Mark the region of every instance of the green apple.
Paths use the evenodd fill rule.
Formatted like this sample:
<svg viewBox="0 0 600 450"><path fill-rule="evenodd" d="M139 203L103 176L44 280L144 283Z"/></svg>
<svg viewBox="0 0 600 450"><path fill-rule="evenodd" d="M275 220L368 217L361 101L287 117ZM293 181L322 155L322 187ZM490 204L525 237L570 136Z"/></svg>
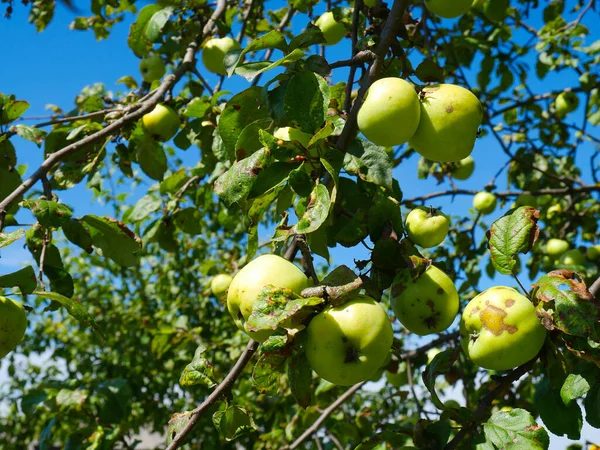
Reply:
<svg viewBox="0 0 600 450"><path fill-rule="evenodd" d="M456 18L466 13L471 7L473 0L425 0L425 5L429 11L438 16L445 18Z"/></svg>
<svg viewBox="0 0 600 450"><path fill-rule="evenodd" d="M562 117L573 111L578 107L579 103L579 99L576 93L570 91L566 91L559 94L555 101L555 111L557 116Z"/></svg>
<svg viewBox="0 0 600 450"><path fill-rule="evenodd" d="M546 214L547 218L551 218L556 214L558 214L562 212L562 206L559 204L554 204L547 209Z"/></svg>
<svg viewBox="0 0 600 450"><path fill-rule="evenodd" d="M154 54L143 58L141 61L139 66L142 77L145 82L151 83L162 78L166 72L165 65L159 55Z"/></svg>
<svg viewBox="0 0 600 450"><path fill-rule="evenodd" d="M483 215L487 215L492 213L495 209L497 204L497 199L495 195L489 192L483 191L478 193L474 196L473 203L473 207Z"/></svg>
<svg viewBox="0 0 600 450"><path fill-rule="evenodd" d="M280 139L284 141L296 141L300 143L304 148L308 148L308 145L313 136L311 134L304 132L299 129L291 127L282 127L275 130L273 135L275 138Z"/></svg>
<svg viewBox="0 0 600 450"><path fill-rule="evenodd" d="M431 364L431 363L435 357L436 356L443 351L441 350L443 349L436 347L430 349L426 352L427 360L427 365Z"/></svg>
<svg viewBox="0 0 600 450"><path fill-rule="evenodd" d="M25 311L22 305L18 302L6 297L0 296L0 359L16 348L21 341L25 333L27 324L27 319Z"/></svg>
<svg viewBox="0 0 600 450"><path fill-rule="evenodd" d="M316 20L315 25L319 27L326 40L326 45L334 45L340 42L347 33L347 29L343 22L337 22L332 12L328 11L323 14Z"/></svg>
<svg viewBox="0 0 600 450"><path fill-rule="evenodd" d="M562 254L559 259L559 264L569 266L577 266L585 264L586 260L585 257L581 251L577 249L571 249L573 250L568 250L563 253Z"/></svg>
<svg viewBox="0 0 600 450"><path fill-rule="evenodd" d="M310 321L307 328L306 354L310 367L322 378L336 385L350 385L367 380L380 368L388 356L393 340L393 332L391 323L384 308L372 298L364 295L359 296L337 307L328 307Z"/></svg>
<svg viewBox="0 0 600 450"><path fill-rule="evenodd" d="M513 288L499 286L487 289L472 299L464 310L460 326L461 344L466 355L477 365L486 369L495 370L508 370L524 364L536 356L544 343L546 335L546 330L537 318L533 304L528 299Z"/></svg>
<svg viewBox="0 0 600 450"><path fill-rule="evenodd" d="M180 120L178 115L175 110L168 106L160 104L157 104L153 110L142 117L142 124L145 130L157 140L165 142L173 138L179 129L180 125Z"/></svg>
<svg viewBox="0 0 600 450"><path fill-rule="evenodd" d="M409 271L400 271L392 283L392 293L391 306L396 316L402 325L411 332L422 336L442 332L450 326L456 317L459 306L459 297L453 282L444 272L434 266L430 266L421 276L414 280L411 276Z"/></svg>
<svg viewBox="0 0 600 450"><path fill-rule="evenodd" d="M375 81L369 88L357 116L358 127L365 137L375 144L384 147L399 145L408 141L414 134L419 124L421 113L421 108L417 94L414 88L409 82L397 77L387 77Z"/></svg>
<svg viewBox="0 0 600 450"><path fill-rule="evenodd" d="M537 201L536 197L530 194L522 194L518 196L513 205L513 207L527 206L531 206L534 207L537 205Z"/></svg>
<svg viewBox="0 0 600 450"><path fill-rule="evenodd" d="M599 259L600 257L600 245L594 245L586 249L586 255L588 259L593 261Z"/></svg>
<svg viewBox="0 0 600 450"><path fill-rule="evenodd" d="M507 17L508 9L510 5L510 0L487 0L483 8L483 13L485 17L489 20L493 22L502 22Z"/></svg>
<svg viewBox="0 0 600 450"><path fill-rule="evenodd" d="M428 160L439 162L456 162L469 156L473 149L478 130L483 118L483 109L477 97L470 91L459 86L447 84L424 87L421 93L421 115L417 130L409 141L409 145Z"/></svg>
<svg viewBox="0 0 600 450"><path fill-rule="evenodd" d="M224 56L230 51L240 49L240 44L232 38L227 36L223 38L213 38L206 42L202 50L202 60L205 67L208 71L221 75L226 75L227 73L224 64Z"/></svg>
<svg viewBox="0 0 600 450"><path fill-rule="evenodd" d="M425 248L429 248L437 246L444 240L448 233L450 222L449 217L440 211L434 208L428 208L422 206L414 209L407 215L405 227L409 238L415 244Z"/></svg>
<svg viewBox="0 0 600 450"><path fill-rule="evenodd" d="M459 180L465 180L469 178L472 174L475 166L474 159L470 156L462 159L456 163L456 166L452 172L452 178Z"/></svg>
<svg viewBox="0 0 600 450"><path fill-rule="evenodd" d="M567 241L560 239L552 238L547 241L546 247L546 254L553 256L559 256L565 252L569 249L570 245Z"/></svg>
<svg viewBox="0 0 600 450"><path fill-rule="evenodd" d="M227 298L227 306L238 328L246 333L253 339L259 342L265 341L272 333L267 331L249 332L245 326L245 322L252 312L253 306L263 288L269 285L281 288L286 288L298 294L311 284L309 279L296 265L277 255L268 254L257 257L241 269L234 277L229 287Z"/></svg>
<svg viewBox="0 0 600 450"><path fill-rule="evenodd" d="M226 291L229 287L233 279L230 275L226 274L218 274L212 278L211 283L211 290L213 294L218 297Z"/></svg>

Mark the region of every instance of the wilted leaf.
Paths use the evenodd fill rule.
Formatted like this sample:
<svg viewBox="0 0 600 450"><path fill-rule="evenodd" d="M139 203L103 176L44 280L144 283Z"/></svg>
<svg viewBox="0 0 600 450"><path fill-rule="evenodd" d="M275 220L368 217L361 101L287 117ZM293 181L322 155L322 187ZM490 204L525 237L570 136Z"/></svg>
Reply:
<svg viewBox="0 0 600 450"><path fill-rule="evenodd" d="M247 411L235 405L226 406L225 410L218 411L213 414L213 422L220 435L228 442L234 440L243 434L256 430L256 426Z"/></svg>
<svg viewBox="0 0 600 450"><path fill-rule="evenodd" d="M71 219L72 213L71 209L66 205L57 203L56 201L39 199L37 200L25 200L20 204L25 208L30 209L40 224L47 228L59 228Z"/></svg>
<svg viewBox="0 0 600 450"><path fill-rule="evenodd" d="M201 345L196 349L193 360L186 366L181 375L179 381L180 385L185 387L197 385L199 384L211 389L217 385L213 380L213 367L202 355L207 349Z"/></svg>
<svg viewBox="0 0 600 450"><path fill-rule="evenodd" d="M277 335L269 337L261 346L259 352L259 357L252 374L252 381L255 387L261 392L268 395L277 395L280 391L280 379L284 373L285 363L291 354L291 349L286 336L280 336Z"/></svg>

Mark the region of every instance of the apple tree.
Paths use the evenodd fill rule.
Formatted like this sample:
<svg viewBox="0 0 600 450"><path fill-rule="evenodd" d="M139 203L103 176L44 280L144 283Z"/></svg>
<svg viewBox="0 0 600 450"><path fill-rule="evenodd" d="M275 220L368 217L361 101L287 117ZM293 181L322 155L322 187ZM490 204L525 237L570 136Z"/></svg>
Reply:
<svg viewBox="0 0 600 450"><path fill-rule="evenodd" d="M0 382L0 446L4 448L135 449L144 430L160 434L156 448L351 449L417 448L422 449L547 449L556 435L581 442L583 427L600 428L600 133L598 6L594 0L399 0L179 1L92 0L87 11L69 2L1 0L8 21L17 9L28 10L30 24L40 32L51 26L57 8L71 9L72 28L105 40L117 26L130 26L126 45L140 62L140 73L123 73L118 93L96 83L81 90L72 105L56 105L47 119L26 116L33 99L12 96L8 85L0 96L0 252L26 247L31 261L13 272L0 269L0 367L8 374ZM33 168L23 147L29 140L43 152L43 163ZM80 207L71 200L83 192L107 208Z"/></svg>

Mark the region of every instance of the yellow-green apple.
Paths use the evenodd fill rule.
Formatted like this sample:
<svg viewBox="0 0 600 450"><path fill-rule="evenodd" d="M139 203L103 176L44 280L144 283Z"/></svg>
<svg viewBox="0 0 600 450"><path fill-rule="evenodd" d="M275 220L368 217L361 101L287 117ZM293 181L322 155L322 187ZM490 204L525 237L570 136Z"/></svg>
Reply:
<svg viewBox="0 0 600 450"><path fill-rule="evenodd" d="M208 71L221 75L226 75L226 70L224 64L224 58L227 53L232 50L236 50L240 48L240 44L232 38L227 36L223 38L213 38L206 42L202 50L202 60L205 67Z"/></svg>
<svg viewBox="0 0 600 450"><path fill-rule="evenodd" d="M310 321L307 328L306 354L310 367L322 378L336 385L350 385L367 380L380 368L388 356L393 340L393 332L391 323L384 308L372 298L364 295L359 296L337 307L328 307Z"/></svg>
<svg viewBox="0 0 600 450"><path fill-rule="evenodd" d="M369 87L362 105L358 113L357 119L358 127L365 137L375 144L386 147L399 145L408 141L414 134L419 124L421 112L421 108L417 94L414 88L409 82L397 77L387 77L378 80Z"/></svg>
<svg viewBox="0 0 600 450"><path fill-rule="evenodd" d="M346 27L343 22L337 22L335 19L334 14L330 11L323 13L316 21L315 24L321 31L324 36L326 41L326 45L334 45L340 42L347 32Z"/></svg>
<svg viewBox="0 0 600 450"><path fill-rule="evenodd" d="M157 104L153 110L142 117L142 123L145 130L155 139L161 141L167 141L174 137L180 126L180 120L178 115L173 108L162 104Z"/></svg>
<svg viewBox="0 0 600 450"><path fill-rule="evenodd" d="M425 5L429 11L438 16L445 18L456 18L466 13L471 7L473 0L425 0Z"/></svg>
<svg viewBox="0 0 600 450"><path fill-rule="evenodd" d="M568 266L581 265L585 264L586 260L585 257L581 251L577 249L572 249L566 251L562 253L559 259L559 264Z"/></svg>
<svg viewBox="0 0 600 450"><path fill-rule="evenodd" d="M153 81L161 79L166 72L165 65L159 55L153 54L142 59L139 66L142 77L145 82L152 83Z"/></svg>
<svg viewBox="0 0 600 450"><path fill-rule="evenodd" d="M599 259L600 257L600 245L594 245L586 249L586 255L588 259L593 261Z"/></svg>
<svg viewBox="0 0 600 450"><path fill-rule="evenodd" d="M273 135L275 138L280 139L284 141L296 141L300 143L303 147L308 148L308 145L313 136L311 134L304 132L299 129L291 127L282 127L275 130Z"/></svg>
<svg viewBox="0 0 600 450"><path fill-rule="evenodd" d="M22 305L18 302L6 297L0 296L0 359L16 348L21 341L25 333L27 324L27 319L25 311Z"/></svg>
<svg viewBox="0 0 600 450"><path fill-rule="evenodd" d="M578 108L579 103L579 99L576 93L570 91L560 92L555 101L555 111L558 117L563 117Z"/></svg>
<svg viewBox="0 0 600 450"><path fill-rule="evenodd" d="M430 248L439 245L447 236L450 223L450 219L438 209L425 207L421 206L414 209L407 215L405 228L410 239L413 243L424 248Z"/></svg>
<svg viewBox="0 0 600 450"><path fill-rule="evenodd" d="M442 332L450 326L456 317L459 306L458 294L453 282L444 272L434 266L430 266L423 274L414 280L408 270L400 271L393 281L391 306L396 316L402 325L411 332L422 336Z"/></svg>
<svg viewBox="0 0 600 450"><path fill-rule="evenodd" d="M469 156L473 149L479 126L483 118L483 109L477 97L470 91L459 86L447 84L424 87L421 92L421 115L417 130L409 141L409 145L427 159L438 162L456 162Z"/></svg>
<svg viewBox="0 0 600 450"><path fill-rule="evenodd" d="M475 165L472 156L467 157L462 159L456 163L456 166L452 172L452 178L459 180L465 180L469 178L472 174L474 170Z"/></svg>
<svg viewBox="0 0 600 450"><path fill-rule="evenodd" d="M214 296L219 296L225 292L229 287L233 279L230 275L226 274L218 274L212 278L211 283L211 290Z"/></svg>
<svg viewBox="0 0 600 450"><path fill-rule="evenodd" d="M553 217L557 214L562 212L562 206L559 204L553 204L555 205L551 205L547 210L546 215L549 219Z"/></svg>
<svg viewBox="0 0 600 450"><path fill-rule="evenodd" d="M513 288L498 286L487 289L471 300L463 312L460 328L461 344L466 355L477 365L486 369L495 370L508 370L524 364L536 356L543 345L546 335L546 330L537 318L533 304L528 299Z"/></svg>
<svg viewBox="0 0 600 450"><path fill-rule="evenodd" d="M437 347L436 347L429 349L426 354L427 358L427 364L429 365L438 354L442 352L442 349Z"/></svg>
<svg viewBox="0 0 600 450"><path fill-rule="evenodd" d="M497 204L497 199L495 195L487 191L483 191L476 194L473 199L473 207L483 215L487 215L492 213L495 209Z"/></svg>
<svg viewBox="0 0 600 450"><path fill-rule="evenodd" d="M501 22L506 18L509 6L510 6L510 0L487 0L483 8L483 13L485 17L489 20L493 22Z"/></svg>
<svg viewBox="0 0 600 450"><path fill-rule="evenodd" d="M251 338L259 342L265 341L273 332L267 331L249 332L244 324L252 312L252 308L262 290L269 285L276 287L289 289L297 294L310 285L310 280L296 265L277 255L268 254L257 257L241 269L234 277L229 287L227 298L227 307L235 322L237 327L248 334Z"/></svg>
<svg viewBox="0 0 600 450"><path fill-rule="evenodd" d="M567 241L560 239L552 238L547 241L546 247L546 254L553 256L559 256L565 252L569 249L570 245Z"/></svg>

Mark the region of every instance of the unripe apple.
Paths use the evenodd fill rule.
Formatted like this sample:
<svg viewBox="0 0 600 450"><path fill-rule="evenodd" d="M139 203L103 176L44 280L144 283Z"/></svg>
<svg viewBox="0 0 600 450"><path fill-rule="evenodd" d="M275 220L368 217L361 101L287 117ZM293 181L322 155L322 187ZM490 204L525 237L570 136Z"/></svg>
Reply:
<svg viewBox="0 0 600 450"><path fill-rule="evenodd" d="M311 134L304 132L299 129L291 127L281 127L276 130L273 135L275 138L280 139L284 141L298 141L303 147L308 148L308 145L313 136Z"/></svg>
<svg viewBox="0 0 600 450"><path fill-rule="evenodd" d="M489 20L493 22L499 22L504 21L507 15L507 11L510 5L510 0L487 0L485 5L483 9L483 13L485 17Z"/></svg>
<svg viewBox="0 0 600 450"><path fill-rule="evenodd" d="M562 254L559 259L559 264L563 265L572 266L582 265L586 263L585 257L581 251L577 249L571 249L573 250L568 250L563 253Z"/></svg>
<svg viewBox="0 0 600 450"><path fill-rule="evenodd" d="M475 165L472 156L467 157L462 159L455 164L457 164L456 168L452 172L452 178L459 180L465 180L469 178L472 174L474 170Z"/></svg>
<svg viewBox="0 0 600 450"><path fill-rule="evenodd" d="M439 245L447 236L450 223L449 217L439 210L433 208L421 207L417 207L407 215L405 228L410 239L413 243L424 248L430 248Z"/></svg>
<svg viewBox="0 0 600 450"><path fill-rule="evenodd" d="M415 90L411 84L400 78L388 77L377 80L370 86L357 116L358 127L365 137L375 144L380 146L389 147L405 143L413 136L418 127L421 114L421 107Z"/></svg>
<svg viewBox="0 0 600 450"><path fill-rule="evenodd" d="M213 294L218 297L226 291L229 287L233 279L230 275L226 274L218 274L212 278L211 283L211 290Z"/></svg>
<svg viewBox="0 0 600 450"><path fill-rule="evenodd" d="M435 347L430 349L426 352L427 360L427 361L428 366L438 354L442 352L442 349L437 347Z"/></svg>
<svg viewBox="0 0 600 450"><path fill-rule="evenodd" d="M380 368L388 356L393 340L393 332L391 323L384 308L372 298L364 295L359 296L337 307L328 307L312 319L307 327L306 354L310 367L322 378L336 385L350 385L367 380Z"/></svg>
<svg viewBox="0 0 600 450"><path fill-rule="evenodd" d="M456 18L466 13L470 9L473 0L425 0L425 5L429 11L438 16L445 18Z"/></svg>
<svg viewBox="0 0 600 450"><path fill-rule="evenodd" d="M252 312L253 306L264 287L270 285L281 288L287 288L297 294L310 285L310 281L306 276L296 265L277 255L268 254L257 257L241 269L234 277L229 287L227 298L227 306L238 328L246 333L253 339L259 342L265 341L273 332L269 331L249 332L244 324Z"/></svg>
<svg viewBox="0 0 600 450"><path fill-rule="evenodd" d="M341 22L337 22L332 12L328 11L323 14L316 20L315 25L319 27L326 40L326 45L334 45L340 42L347 32L345 25Z"/></svg>
<svg viewBox="0 0 600 450"><path fill-rule="evenodd" d="M153 110L142 117L142 124L145 130L157 140L165 142L173 138L179 129L180 125L180 120L178 114L171 107L161 104L157 104Z"/></svg>
<svg viewBox="0 0 600 450"><path fill-rule="evenodd" d="M600 245L594 245L586 249L586 255L589 260L596 260L600 258Z"/></svg>
<svg viewBox="0 0 600 450"><path fill-rule="evenodd" d="M560 204L556 204L549 207L546 213L547 218L552 218L555 214L563 212L562 211L562 207Z"/></svg>
<svg viewBox="0 0 600 450"><path fill-rule="evenodd" d="M568 92L563 92L558 95L555 101L555 111L557 116L562 117L573 111L578 107L579 103L579 99L576 93L570 91L566 91Z"/></svg>
<svg viewBox="0 0 600 450"><path fill-rule="evenodd" d="M521 365L535 357L543 345L546 335L546 330L537 318L533 304L524 296L514 289L502 286L490 288L473 298L464 310L460 326L461 344L466 355L478 366L492 370L508 370Z"/></svg>
<svg viewBox="0 0 600 450"><path fill-rule="evenodd" d="M478 193L474 196L473 203L473 207L483 215L487 215L491 213L495 210L497 203L497 199L495 195L489 192L483 191Z"/></svg>
<svg viewBox="0 0 600 450"><path fill-rule="evenodd" d="M483 118L483 109L477 97L470 91L459 86L448 84L425 87L421 92L421 115L417 130L409 141L409 145L427 159L438 162L456 162L470 155L473 149L479 126Z"/></svg>
<svg viewBox="0 0 600 450"><path fill-rule="evenodd" d="M414 281L407 270L400 272L393 281L391 306L400 323L408 330L422 336L442 332L450 326L456 317L459 306L458 294L453 282L443 271L434 266L430 266L421 276Z"/></svg>
<svg viewBox="0 0 600 450"><path fill-rule="evenodd" d="M546 254L553 256L559 256L565 252L569 249L570 245L567 241L560 239L552 238L547 241L546 247Z"/></svg>
<svg viewBox="0 0 600 450"><path fill-rule="evenodd" d="M0 296L0 359L16 348L21 341L25 333L27 324L27 319L25 311L22 305L18 302L6 297Z"/></svg>
<svg viewBox="0 0 600 450"><path fill-rule="evenodd" d="M237 41L228 36L223 38L214 38L209 40L204 46L202 50L202 60L204 65L208 71L221 75L226 75L227 73L224 64L224 57L229 51L239 49L240 45Z"/></svg>
<svg viewBox="0 0 600 450"><path fill-rule="evenodd" d="M151 83L162 78L166 72L165 65L159 55L155 54L143 58L141 61L139 66L142 77L145 82Z"/></svg>

